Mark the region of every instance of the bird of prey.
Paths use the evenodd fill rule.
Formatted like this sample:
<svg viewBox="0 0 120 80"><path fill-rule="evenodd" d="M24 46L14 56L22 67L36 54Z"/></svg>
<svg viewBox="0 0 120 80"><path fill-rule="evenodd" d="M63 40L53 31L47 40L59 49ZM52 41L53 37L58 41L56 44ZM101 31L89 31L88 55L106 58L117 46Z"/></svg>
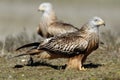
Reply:
<svg viewBox="0 0 120 80"><path fill-rule="evenodd" d="M40 4L39 9L38 7L38 11L41 11L42 13L42 15L40 23L38 27L37 28L37 33L43 38L48 38L58 35L70 32L78 31L79 29L70 24L62 22L58 20L56 14L55 16L55 12L51 3L47 2L45 3ZM32 62L34 61L30 61L29 60L30 64L33 64L30 62ZM29 59L32 60L32 59L33 58ZM47 52L42 52L45 53Z"/></svg>
<svg viewBox="0 0 120 80"><path fill-rule="evenodd" d="M106 24L105 23L100 17L93 17L93 18L89 20L86 24L83 25L79 31L77 31L69 33L62 34L54 37L48 38L44 40L39 43L35 44L33 44L33 46L37 46L36 49L31 50L27 51L29 52L22 55L32 54L30 55L32 55L41 54L41 57L42 56L44 56L44 58L54 59L55 58L68 58L68 63L66 69L73 68L80 70L84 70L83 64L85 61L88 55L99 47L99 27ZM40 53L41 51L45 51L47 52L46 54L42 54Z"/></svg>
<svg viewBox="0 0 120 80"><path fill-rule="evenodd" d="M37 32L41 37L46 38L55 36L61 34L65 34L63 33L78 31L79 29L70 24L62 22L58 20L56 14L55 16L55 12L51 3L45 2L47 3L44 3L40 4L40 5L38 9L38 11L41 11L42 13L42 15L40 23L38 27L37 28Z"/></svg>

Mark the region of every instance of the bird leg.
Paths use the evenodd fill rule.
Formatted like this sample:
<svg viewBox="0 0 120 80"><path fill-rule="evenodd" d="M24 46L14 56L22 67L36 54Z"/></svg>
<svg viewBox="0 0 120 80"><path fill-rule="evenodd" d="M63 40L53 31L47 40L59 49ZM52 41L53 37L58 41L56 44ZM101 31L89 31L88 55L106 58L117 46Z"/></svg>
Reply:
<svg viewBox="0 0 120 80"><path fill-rule="evenodd" d="M66 69L72 68L76 68L78 70L84 70L83 64L82 63L82 59L84 56L84 54L81 54L70 58L67 65Z"/></svg>
<svg viewBox="0 0 120 80"><path fill-rule="evenodd" d="M27 63L28 66L32 66L33 64L33 59L30 55L30 58Z"/></svg>
<svg viewBox="0 0 120 80"><path fill-rule="evenodd" d="M82 60L82 64L86 61L87 57L88 56L84 56Z"/></svg>
<svg viewBox="0 0 120 80"><path fill-rule="evenodd" d="M90 52L86 54L85 54L82 60L82 64L83 63L86 61L87 57L90 53Z"/></svg>

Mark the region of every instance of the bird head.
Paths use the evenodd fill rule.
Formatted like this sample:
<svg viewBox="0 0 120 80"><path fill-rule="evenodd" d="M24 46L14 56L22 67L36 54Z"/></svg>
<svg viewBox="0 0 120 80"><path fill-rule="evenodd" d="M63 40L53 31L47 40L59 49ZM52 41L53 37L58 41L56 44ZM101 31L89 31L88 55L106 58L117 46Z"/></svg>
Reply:
<svg viewBox="0 0 120 80"><path fill-rule="evenodd" d="M104 20L103 20L99 17L93 17L90 21L91 25L97 26L98 27L104 25L105 27L105 23Z"/></svg>
<svg viewBox="0 0 120 80"><path fill-rule="evenodd" d="M48 2L47 2L40 4L40 5L38 9L38 11L42 11L43 12L48 11L52 9L52 4Z"/></svg>

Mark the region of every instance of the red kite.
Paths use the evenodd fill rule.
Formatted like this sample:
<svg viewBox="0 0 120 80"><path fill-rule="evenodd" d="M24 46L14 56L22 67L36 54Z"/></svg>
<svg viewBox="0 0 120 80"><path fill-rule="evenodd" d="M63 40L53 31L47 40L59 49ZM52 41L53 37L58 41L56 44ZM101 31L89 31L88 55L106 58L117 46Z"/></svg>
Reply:
<svg viewBox="0 0 120 80"><path fill-rule="evenodd" d="M38 10L42 12L42 17L40 23L38 28L37 26L37 33L44 38L46 38L54 36L61 34L67 33L68 32L72 32L80 30L79 29L70 24L62 22L58 20L56 14L55 16L55 12L51 3L42 3L42 5L41 3L38 9Z"/></svg>
<svg viewBox="0 0 120 80"><path fill-rule="evenodd" d="M39 57L44 56L44 58L54 59L55 58L68 58L69 60L66 68L68 69L71 68L75 68L79 70L83 70L84 69L83 64L85 61L88 55L99 47L99 28L101 25L105 25L105 22L99 17L93 17L92 19L82 26L80 30L78 31L73 32L69 33L62 34L54 37L48 38L42 41L36 45L32 43L31 45L36 46L36 49L30 50L25 54L22 55L27 55L30 54L28 55L42 54L40 55L42 56ZM41 54L41 52L41 51L45 51L48 52L44 54L44 53Z"/></svg>

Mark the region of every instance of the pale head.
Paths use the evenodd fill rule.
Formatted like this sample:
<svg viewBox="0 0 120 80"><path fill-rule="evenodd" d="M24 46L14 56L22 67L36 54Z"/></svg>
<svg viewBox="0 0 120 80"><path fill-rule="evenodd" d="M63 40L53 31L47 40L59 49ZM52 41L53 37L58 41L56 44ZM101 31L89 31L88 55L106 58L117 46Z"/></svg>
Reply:
<svg viewBox="0 0 120 80"><path fill-rule="evenodd" d="M102 25L106 26L105 25L104 19L103 21L100 17L95 16L97 17L93 17L89 22L92 27L95 26L93 27L98 27Z"/></svg>
<svg viewBox="0 0 120 80"><path fill-rule="evenodd" d="M38 11L41 11L46 12L52 10L52 4L48 2L47 2L40 4L40 5L38 9Z"/></svg>

